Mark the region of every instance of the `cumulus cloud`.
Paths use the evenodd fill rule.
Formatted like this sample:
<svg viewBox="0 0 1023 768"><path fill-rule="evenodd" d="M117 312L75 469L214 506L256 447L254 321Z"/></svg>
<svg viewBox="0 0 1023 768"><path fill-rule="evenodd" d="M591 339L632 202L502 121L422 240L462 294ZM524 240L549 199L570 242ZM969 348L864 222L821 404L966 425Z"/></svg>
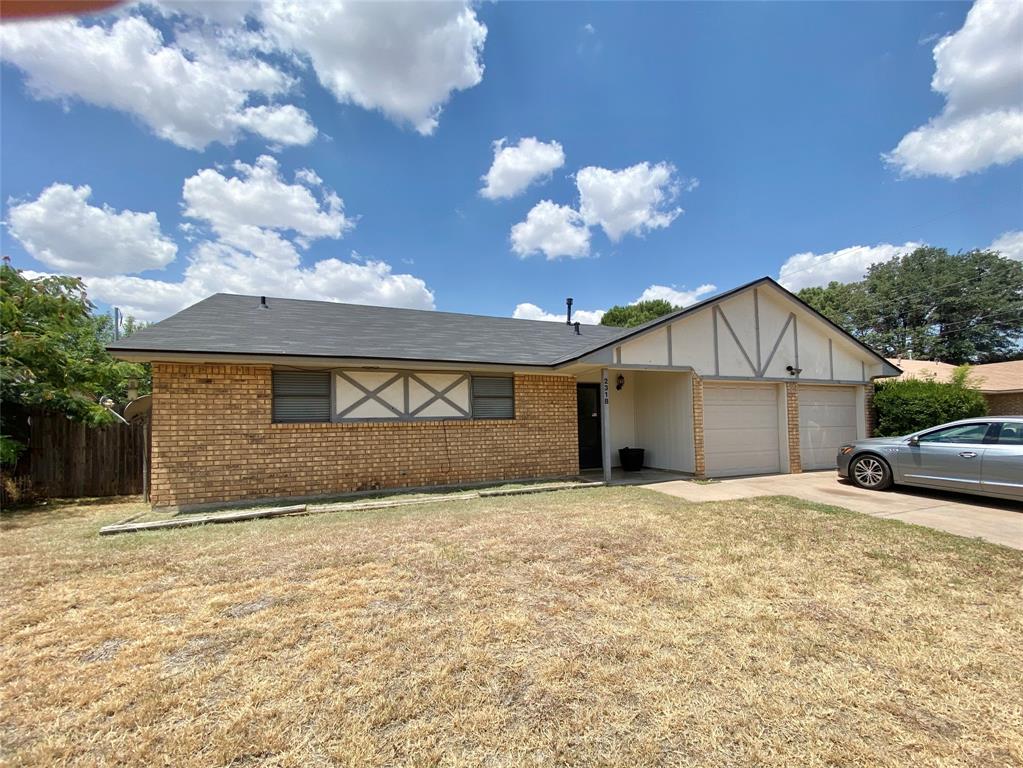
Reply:
<svg viewBox="0 0 1023 768"><path fill-rule="evenodd" d="M962 29L939 40L933 50L936 68L931 84L933 90L944 95L946 102L942 112L920 127L908 133L884 159L908 176L936 175L956 178L995 165L1005 165L1023 157L1023 55L1020 44L1023 39L1023 3L1000 0L977 0L969 12Z"/></svg>
<svg viewBox="0 0 1023 768"><path fill-rule="evenodd" d="M1004 233L993 241L988 250L998 251L1003 256L1014 260L1023 261L1023 231L1009 231Z"/></svg>
<svg viewBox="0 0 1023 768"><path fill-rule="evenodd" d="M714 292L717 287L713 284L703 284L692 290L678 289L674 286L667 286L654 284L645 289L641 295L633 304L650 300L664 300L675 306L680 306L684 307L694 303Z"/></svg>
<svg viewBox="0 0 1023 768"><path fill-rule="evenodd" d="M281 144L308 144L317 133L306 112L292 105L250 105L251 97L269 101L289 91L294 80L271 65L252 56L230 57L222 46L203 44L200 37L191 37L197 44L190 50L175 43L165 43L162 33L141 16L126 16L107 26L67 18L5 24L0 29L0 55L25 73L28 88L36 98L55 100L79 99L98 106L123 111L136 117L157 135L183 147L198 150L213 142L233 144L245 130Z"/></svg>
<svg viewBox="0 0 1023 768"><path fill-rule="evenodd" d="M206 220L222 238L244 237L248 228L255 227L266 230L289 230L307 238L338 238L355 224L345 216L342 199L330 190L322 191L319 200L308 185L310 181L309 173L296 174L296 183L290 184L282 179L278 163L272 156L262 155L251 165L236 161L233 166L236 175L228 176L213 168L202 169L183 183L184 214L191 218Z"/></svg>
<svg viewBox="0 0 1023 768"><path fill-rule="evenodd" d="M342 199L309 168L295 174L296 183L286 183L276 159L264 155L251 164L237 162L229 169L203 168L183 182L183 214L191 219L184 231L196 242L180 279L164 280L138 274L146 269L165 265L174 258L174 246L166 240L160 256L147 262L132 257L146 247L145 240L161 242L155 215L85 207L89 187L58 189L59 197L40 196L48 202L27 216L16 207L11 209L11 228L23 240L27 222L35 227L52 208L66 208L47 229L33 229L33 247L41 254L68 252L77 255L90 295L145 320L159 320L215 292L243 293L429 309L434 307L434 296L423 280L410 274L396 273L385 261L363 258L353 252L349 259L331 257L305 263L302 252L317 240L339 240L355 223L346 215ZM102 265L80 255L109 250ZM66 268L55 259L39 258L47 265ZM88 221L90 236L83 236L79 221Z"/></svg>
<svg viewBox="0 0 1023 768"><path fill-rule="evenodd" d="M437 128L441 111L453 92L475 87L483 78L482 53L487 30L466 2L396 3L298 2L294 0L274 0L261 8L259 16L267 35L281 48L289 49L310 62L320 82L342 103L353 103L370 110L378 110L397 122L412 124L420 134L429 135Z"/></svg>
<svg viewBox="0 0 1023 768"><path fill-rule="evenodd" d="M717 286L711 284L703 284L692 290L679 290L673 286L664 286L654 284L645 289L641 295L629 303L635 305L642 301L657 299L664 299L676 306L688 306L714 292ZM512 317L520 319L565 322L566 312L558 313L547 312L536 304L525 302L516 305ZM585 324L598 324L607 310L573 310L573 319Z"/></svg>
<svg viewBox="0 0 1023 768"><path fill-rule="evenodd" d="M652 229L668 227L681 212L682 208L670 207L680 191L674 166L664 162L653 164L643 162L618 171L594 166L584 167L576 174L576 182L580 197L580 214L589 226L599 225L611 240L617 243L626 233L641 235Z"/></svg>
<svg viewBox="0 0 1023 768"><path fill-rule="evenodd" d="M34 200L10 205L8 212L8 229L34 258L55 269L76 274L107 275L122 272L137 272L164 267L175 259L177 247L173 241L163 235L157 215L152 212L117 211L108 205L96 206L88 204L93 190L88 186L74 187L68 184L56 183L48 187Z"/></svg>
<svg viewBox="0 0 1023 768"><path fill-rule="evenodd" d="M845 282L861 281L871 264L889 261L897 256L910 253L924 244L917 242L908 242L900 246L886 243L871 246L858 245L831 252L819 253L808 252L796 254L788 258L780 269L778 281L789 290L796 291L806 287L826 285L832 281Z"/></svg>
<svg viewBox="0 0 1023 768"><path fill-rule="evenodd" d="M506 139L501 139L494 142L494 159L491 167L486 175L482 177L484 185L480 192L482 196L491 200L514 197L524 191L535 181L548 179L553 171L565 164L565 155L561 145L556 140L546 143L538 140L534 137L522 138L516 145L506 145Z"/></svg>
<svg viewBox="0 0 1023 768"><path fill-rule="evenodd" d="M468 2L394 3L302 2L275 0L265 3L164 1L94 20L63 18L6 24L0 29L0 57L24 71L28 88L35 98L66 101L75 99L135 116L158 136L186 148L200 150L214 141L230 145L249 132L281 146L311 143L318 133L308 114L293 104L277 103L291 91L298 80L287 72L311 66L323 86L340 102L375 110L428 136L436 129L441 111L454 92L476 86L483 78L482 53L487 31ZM159 29L146 18L156 10L164 19Z"/></svg>
<svg viewBox="0 0 1023 768"><path fill-rule="evenodd" d="M213 293L223 292L426 309L434 309L434 296L423 280L409 274L395 274L389 264L376 260L359 263L333 258L319 260L309 267L301 266L296 262L284 268L259 254L245 253L222 244L209 243L200 247L192 258L181 281L163 281L126 275L85 279L90 295L110 304L116 304L126 313L145 320L159 320Z"/></svg>
<svg viewBox="0 0 1023 768"><path fill-rule="evenodd" d="M581 258L589 255L590 245L590 231L583 221L579 213L570 207L556 204L549 200L543 200L531 209L525 221L515 224L510 232L513 251L522 258L538 253L544 254L549 261L563 257L574 258Z"/></svg>
<svg viewBox="0 0 1023 768"><path fill-rule="evenodd" d="M547 312L538 306L529 302L517 304L513 312L512 318L545 321L566 322L567 310L559 314ZM584 324L598 324L605 313L605 310L573 310L572 320Z"/></svg>

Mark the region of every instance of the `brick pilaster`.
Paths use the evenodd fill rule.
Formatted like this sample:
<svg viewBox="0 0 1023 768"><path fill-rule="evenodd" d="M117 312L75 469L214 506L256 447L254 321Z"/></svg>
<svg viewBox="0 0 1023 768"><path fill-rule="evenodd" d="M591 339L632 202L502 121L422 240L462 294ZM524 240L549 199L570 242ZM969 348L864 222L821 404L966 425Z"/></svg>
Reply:
<svg viewBox="0 0 1023 768"><path fill-rule="evenodd" d="M695 453L694 472L697 477L705 477L704 410L704 387L703 380L695 374L692 377L692 393L694 452Z"/></svg>
<svg viewBox="0 0 1023 768"><path fill-rule="evenodd" d="M867 438L873 437L873 433L875 428L875 414L873 406L874 387L873 383L864 386L865 429L865 433Z"/></svg>
<svg viewBox="0 0 1023 768"><path fill-rule="evenodd" d="M786 383L787 434L789 461L788 469L789 473L797 474L802 472L799 415L799 394L798 383L793 382Z"/></svg>

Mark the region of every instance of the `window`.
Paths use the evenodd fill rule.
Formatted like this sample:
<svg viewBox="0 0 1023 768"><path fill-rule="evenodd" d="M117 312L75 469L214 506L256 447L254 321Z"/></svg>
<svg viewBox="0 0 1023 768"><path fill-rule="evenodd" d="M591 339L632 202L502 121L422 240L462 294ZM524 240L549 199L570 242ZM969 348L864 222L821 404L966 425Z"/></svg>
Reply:
<svg viewBox="0 0 1023 768"><path fill-rule="evenodd" d="M1002 445L1006 445L1023 446L1023 422L1006 422L1002 424L1000 432L997 439L997 444Z"/></svg>
<svg viewBox="0 0 1023 768"><path fill-rule="evenodd" d="M989 424L985 423L953 426L935 430L919 437L919 443L955 443L982 444L989 428Z"/></svg>
<svg viewBox="0 0 1023 768"><path fill-rule="evenodd" d="M510 377L493 377L473 376L472 381L472 417L478 419L514 419L514 379Z"/></svg>
<svg viewBox="0 0 1023 768"><path fill-rule="evenodd" d="M331 417L330 373L326 371L280 371L274 370L272 376L272 391L273 395L272 416L274 422L292 423L303 422L329 422Z"/></svg>

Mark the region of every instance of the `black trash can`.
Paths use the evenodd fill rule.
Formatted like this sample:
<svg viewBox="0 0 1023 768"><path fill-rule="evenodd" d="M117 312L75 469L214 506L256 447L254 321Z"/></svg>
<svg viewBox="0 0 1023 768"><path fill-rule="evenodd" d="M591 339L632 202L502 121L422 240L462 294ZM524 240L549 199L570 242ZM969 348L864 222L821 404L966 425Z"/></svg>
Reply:
<svg viewBox="0 0 1023 768"><path fill-rule="evenodd" d="M629 472L640 471L643 467L645 450L640 448L632 448L626 447L619 449L620 463L623 470Z"/></svg>

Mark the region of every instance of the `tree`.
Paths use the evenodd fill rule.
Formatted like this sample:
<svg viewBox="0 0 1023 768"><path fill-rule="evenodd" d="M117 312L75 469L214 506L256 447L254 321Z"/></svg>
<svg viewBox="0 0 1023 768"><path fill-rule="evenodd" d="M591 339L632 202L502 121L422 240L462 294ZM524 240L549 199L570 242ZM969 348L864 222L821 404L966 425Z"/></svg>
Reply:
<svg viewBox="0 0 1023 768"><path fill-rule="evenodd" d="M0 266L0 435L0 453L5 463L10 463L22 447L16 437L23 433L23 417L32 407L63 413L70 418L92 424L108 423L114 417L99 403L103 395L122 403L126 399L128 384L133 381L145 392L149 380L147 366L115 360L103 346L113 336L110 317L92 315L94 308L80 279L66 276L26 277L7 263Z"/></svg>
<svg viewBox="0 0 1023 768"><path fill-rule="evenodd" d="M607 310L600 321L601 325L617 327L635 327L662 316L681 309L662 299L642 301L628 305L616 305Z"/></svg>
<svg viewBox="0 0 1023 768"><path fill-rule="evenodd" d="M1023 265L991 251L976 250L952 255L942 248L922 247L907 255L871 266L862 281L848 284L833 282L824 288L806 288L799 292L799 297L865 343L892 357L909 357L961 364L999 361L1018 356L1023 339Z"/></svg>

